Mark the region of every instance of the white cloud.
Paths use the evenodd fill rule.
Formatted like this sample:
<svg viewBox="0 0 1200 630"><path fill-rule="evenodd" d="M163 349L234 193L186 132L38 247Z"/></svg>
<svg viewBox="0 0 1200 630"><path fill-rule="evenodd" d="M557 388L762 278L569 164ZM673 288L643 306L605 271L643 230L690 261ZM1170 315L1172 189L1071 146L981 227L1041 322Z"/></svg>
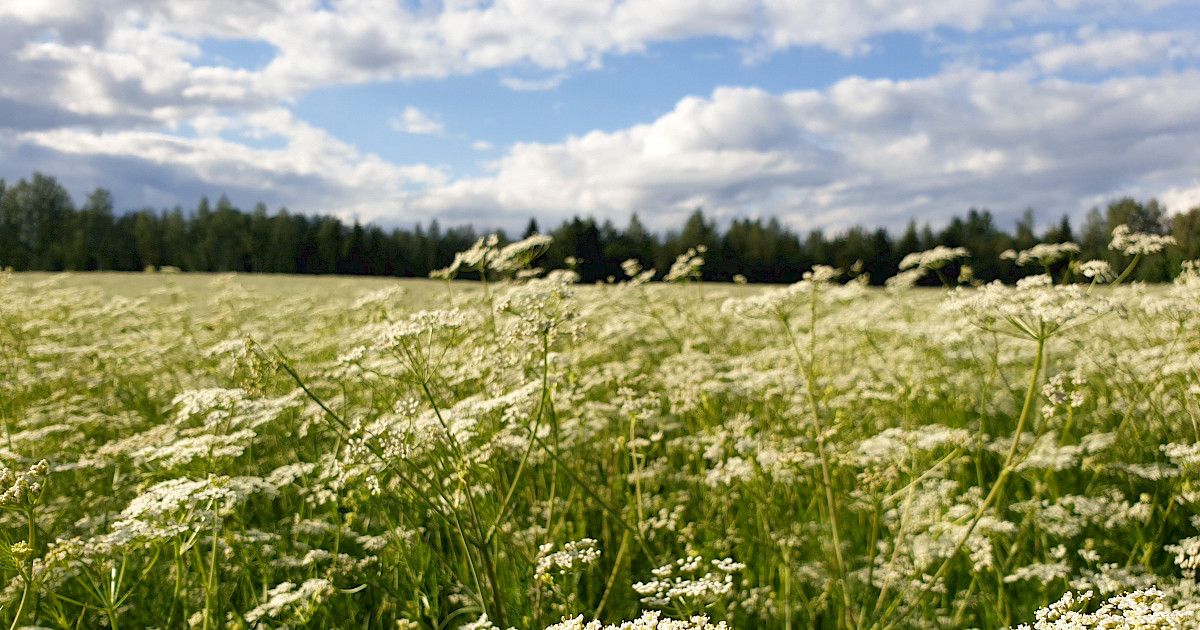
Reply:
<svg viewBox="0 0 1200 630"><path fill-rule="evenodd" d="M38 167L38 158L56 166L48 170L70 180L79 173L103 171L102 184L116 187L118 198L126 204L155 203L158 197L143 194L142 187L153 192L168 187L161 196L192 204L200 194L230 193L248 204L263 198L303 211L335 212L342 216L373 220L386 218L415 188L444 184L448 177L442 170L422 164L403 165L391 163L373 154L365 153L296 118L285 109L268 109L234 119L198 121L194 126L199 136L186 137L160 132L131 130L104 132L72 127L21 133L0 144L0 170L14 170L14 161L26 162L25 156L34 156L32 167ZM221 133L237 133L247 137L278 141L278 147L259 148L222 137Z"/></svg>
<svg viewBox="0 0 1200 630"><path fill-rule="evenodd" d="M1189 185L1172 186L1161 194L1160 200L1169 211L1177 213L1200 207L1200 181L1193 180Z"/></svg>
<svg viewBox="0 0 1200 630"><path fill-rule="evenodd" d="M1200 59L1200 40L1195 33L1184 31L1161 31L1147 32L1131 30L1098 30L1092 26L1077 30L1073 38L1067 39L1047 34L1029 39L1033 51L1032 62L1044 72L1057 73L1066 70L1080 70L1098 72L1149 66L1161 66L1180 59Z"/></svg>
<svg viewBox="0 0 1200 630"><path fill-rule="evenodd" d="M444 125L440 122L414 106L407 106L401 115L392 118L389 123L394 130L403 133L419 135L441 135L444 131Z"/></svg>
<svg viewBox="0 0 1200 630"><path fill-rule="evenodd" d="M697 37L723 37L744 43L746 55L757 56L795 46L817 46L849 55L864 50L873 36L888 32L927 33L939 28L1002 31L1014 24L1053 20L1073 11L1098 18L1128 14L1127 3L981 0L907 2L900 0L727 0L603 0L590 2L555 0L454 1L409 3L396 0L348 0L326 4L302 0L183 0L169 3L149 0L10 0L0 3L0 84L11 98L44 106L49 100L66 110L99 118L115 116L177 122L204 105L251 108L274 104L323 86L394 79L435 78L499 69L554 71L544 79L505 78L501 81L515 90L552 89L571 68L599 66L606 56L643 50L653 43ZM265 67L249 70L208 65L199 54L198 42L205 38L240 39L268 44L275 52ZM1072 63L1071 57L1094 52L1045 51L1047 65Z"/></svg>
<svg viewBox="0 0 1200 630"><path fill-rule="evenodd" d="M500 79L500 83L511 90L521 92L544 91L552 90L560 85L568 76L564 73L558 73L549 77L538 79L527 79L512 77L505 77Z"/></svg>
<svg viewBox="0 0 1200 630"><path fill-rule="evenodd" d="M1029 205L1055 212L1078 210L1081 203L1128 191L1159 195L1175 207L1195 200L1200 159L1192 149L1200 140L1200 76L1170 61L1200 58L1196 34L1184 31L1079 28L1067 35L1045 34L1022 41L1024 59L1001 71L982 71L959 59L934 76L904 81L847 78L823 90L774 94L752 88L720 88L707 97L683 97L672 111L639 125L572 136L559 142L514 144L504 149L485 175L453 179L440 167L393 164L297 119L288 109L302 93L329 85L442 77L494 70L512 90L551 89L578 68L601 66L609 56L647 50L654 43L700 37L729 38L751 59L794 46L814 46L848 55L860 53L881 33L904 32L935 38L945 29L1010 36L1023 28L1100 23L1141 9L1108 0L984 0L905 2L898 0L615 0L584 2L557 0L444 0L440 2L267 0L0 0L0 173L20 174L37 167L85 182L126 187L132 203L191 198L195 190L240 192L306 210L336 210L366 218L396 217L398 211L488 224L521 222L532 212L551 218L582 212L619 218L636 209L665 226L699 203L717 215L778 214L800 227L902 221L914 213L935 220L976 204L1012 212ZM275 54L254 70L209 64L202 48L205 37L266 43ZM444 134L442 121L412 106L389 122L402 133ZM1058 78L1065 72L1114 72L1124 75L1078 82ZM471 148L490 152L490 142L476 141Z"/></svg>
<svg viewBox="0 0 1200 630"><path fill-rule="evenodd" d="M611 132L597 131L550 144L520 143L496 161L487 176L459 179L415 195L409 207L433 214L514 224L527 215L561 218L577 213L620 218L637 209L664 227L698 204L717 216L764 214L781 216L800 227L843 226L855 223L900 225L913 215L936 220L978 205L1011 215L1030 205L1051 213L1077 213L1094 198L1133 192L1188 198L1200 160L1192 149L1200 140L1200 72L1116 78L1093 84L1041 78L1025 71L990 72L953 70L928 78L908 81L845 79L825 90L772 94L756 89L720 88L707 98L686 97L670 112L649 123Z"/></svg>

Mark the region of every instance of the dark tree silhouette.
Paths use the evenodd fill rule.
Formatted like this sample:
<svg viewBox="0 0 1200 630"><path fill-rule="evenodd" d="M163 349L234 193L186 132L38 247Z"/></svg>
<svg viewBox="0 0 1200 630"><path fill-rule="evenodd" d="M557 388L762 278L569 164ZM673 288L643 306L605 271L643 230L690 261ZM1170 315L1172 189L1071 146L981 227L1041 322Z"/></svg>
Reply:
<svg viewBox="0 0 1200 630"><path fill-rule="evenodd" d="M462 226L446 229L436 221L406 229L390 229L357 222L347 225L335 217L293 214L284 207L273 213L261 202L245 213L223 195L213 205L206 196L192 209L140 209L118 214L112 194L99 187L78 208L56 178L39 173L11 184L0 178L0 266L21 270L140 270L146 267L171 266L190 271L376 275L422 277L452 262L455 253L469 247L479 236L474 227ZM1107 247L1113 227L1127 223L1136 231L1173 235L1180 244L1165 255L1149 257L1139 266L1135 280L1163 282L1178 272L1182 261L1200 258L1200 206L1172 217L1157 201L1122 198L1090 211L1078 231L1067 216L1043 228L1039 238L1033 209L1027 209L1009 232L999 226L990 210L973 208L949 221L939 230L912 220L897 237L884 229L855 226L831 236L820 230L799 235L776 219L736 218L721 227L697 207L677 230L659 234L648 229L635 212L622 229L611 222L576 216L548 232L555 240L537 264L550 269L572 266L586 283L623 278L621 262L633 258L662 275L681 252L704 245L704 279L722 281L743 277L752 282L793 282L814 264L827 264L865 275L875 285L895 273L898 262L907 254L937 246L967 247L974 279L1013 281L1041 269L1023 268L999 256L1005 249L1025 249L1039 242L1078 242L1081 259L1105 259L1118 268L1127 260ZM532 218L521 235L540 233L538 221Z"/></svg>

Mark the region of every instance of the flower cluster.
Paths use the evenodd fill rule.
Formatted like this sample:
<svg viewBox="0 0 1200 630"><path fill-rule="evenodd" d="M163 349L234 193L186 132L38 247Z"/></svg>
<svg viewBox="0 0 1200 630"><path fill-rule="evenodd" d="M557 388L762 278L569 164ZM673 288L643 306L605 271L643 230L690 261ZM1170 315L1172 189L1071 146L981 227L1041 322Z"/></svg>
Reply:
<svg viewBox="0 0 1200 630"><path fill-rule="evenodd" d="M928 250L908 254L898 263L901 271L913 268L931 270L937 270L956 260L969 257L969 251L963 247L954 247L938 246Z"/></svg>
<svg viewBox="0 0 1200 630"><path fill-rule="evenodd" d="M707 251L707 246L701 245L690 249L676 257L664 279L667 282L677 282L685 280L696 280L700 278L704 262L703 256Z"/></svg>
<svg viewBox="0 0 1200 630"><path fill-rule="evenodd" d="M555 575L564 575L582 570L593 565L599 560L601 553L596 540L589 538L564 543L557 551L553 543L545 543L539 547L535 573L535 581L548 583L552 582Z"/></svg>
<svg viewBox="0 0 1200 630"><path fill-rule="evenodd" d="M599 621L591 621L585 622L582 615L548 626L545 630L728 630L729 626L724 622L712 623L707 616L699 615L683 620L679 620L663 618L659 611L647 611L636 619L615 624L605 624Z"/></svg>
<svg viewBox="0 0 1200 630"><path fill-rule="evenodd" d="M1096 630L1124 628L1142 630L1172 630L1193 627L1200 619L1195 611L1186 609L1176 610L1167 605L1164 591L1151 587L1113 597L1105 601L1095 612L1083 612L1076 609L1088 602L1093 596L1091 590L1077 597L1069 591L1058 601L1036 612L1036 620L1032 626L1021 624L1016 630Z"/></svg>
<svg viewBox="0 0 1200 630"><path fill-rule="evenodd" d="M1017 265L1024 266L1035 264L1046 267L1080 252L1080 246L1071 242L1061 243L1040 243L1028 249L1017 252L1010 249L1000 254L1001 259L1015 260Z"/></svg>
<svg viewBox="0 0 1200 630"><path fill-rule="evenodd" d="M0 488L5 488L0 494L0 508L9 509L27 509L40 500L43 490L43 485L49 470L49 463L44 459L23 471L17 471L7 468L0 468Z"/></svg>
<svg viewBox="0 0 1200 630"><path fill-rule="evenodd" d="M1054 285L1048 274L1025 277L1012 287L995 282L976 289L958 288L947 303L949 309L964 314L979 327L1033 339L1045 339L1067 326L1087 321L1114 309L1113 303L1107 298L1089 294L1079 285Z"/></svg>
<svg viewBox="0 0 1200 630"><path fill-rule="evenodd" d="M1114 228L1108 248L1129 255L1147 255L1160 252L1168 246L1177 244L1173 236L1138 232L1133 232L1129 226L1123 224Z"/></svg>
<svg viewBox="0 0 1200 630"><path fill-rule="evenodd" d="M744 564L738 563L728 558L713 560L706 564L701 556L689 556L652 570L654 578L646 582L638 582L633 585L634 591L641 595L643 604L659 608L682 604L690 605L711 603L732 594L734 589L733 574L745 568Z"/></svg>

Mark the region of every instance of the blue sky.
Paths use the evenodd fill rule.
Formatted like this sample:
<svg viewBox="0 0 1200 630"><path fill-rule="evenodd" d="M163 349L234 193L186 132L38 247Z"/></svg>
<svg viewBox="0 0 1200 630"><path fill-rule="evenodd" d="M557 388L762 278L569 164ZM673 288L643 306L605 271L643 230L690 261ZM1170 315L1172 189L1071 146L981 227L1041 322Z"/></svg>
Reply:
<svg viewBox="0 0 1200 630"><path fill-rule="evenodd" d="M1032 206L1048 222L1120 195L1160 198L1174 211L1200 205L1200 9L1196 2L1059 2L979 0L964 3L779 0L544 0L395 2L391 0L229 0L154 2L147 0L0 0L0 176L13 181L37 169L59 176L78 197L96 186L109 187L122 208L194 204L200 195L226 195L245 208L254 203L394 225L428 220L514 228L536 215L545 225L578 213L623 222L635 210L654 227L670 227L695 206L723 221L739 216L777 216L799 229L903 224L911 218L936 224L971 207L987 207L1007 219Z"/></svg>
<svg viewBox="0 0 1200 630"><path fill-rule="evenodd" d="M344 138L352 138L359 147L398 162L414 157L448 166L463 175L482 175L481 164L498 154L500 148L516 142L554 142L570 135L581 135L595 129L613 131L656 118L670 111L682 96L711 93L717 86L750 85L774 92L823 88L848 75L876 78L912 78L936 71L940 62L920 37L910 34L887 34L874 39L870 53L846 56L818 48L791 49L748 63L734 41L709 37L659 44L648 50L606 60L603 67L566 73L548 72L530 68L508 69L436 80L403 80L321 89L302 96L294 110L301 117ZM409 105L431 113L451 131L443 134L408 134L401 138L390 132L389 122ZM554 88L518 90L505 86L504 79L518 78L532 83L555 81ZM470 151L472 143L481 140L494 146L494 150ZM262 57L261 50L241 58L249 65Z"/></svg>

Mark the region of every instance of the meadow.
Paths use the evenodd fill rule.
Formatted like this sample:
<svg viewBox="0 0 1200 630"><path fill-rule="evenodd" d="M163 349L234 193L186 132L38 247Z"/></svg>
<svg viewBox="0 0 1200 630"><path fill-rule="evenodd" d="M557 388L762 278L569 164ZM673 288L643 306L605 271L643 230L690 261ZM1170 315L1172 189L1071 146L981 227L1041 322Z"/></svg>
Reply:
<svg viewBox="0 0 1200 630"><path fill-rule="evenodd" d="M542 240L506 246L481 241L438 280L190 274L0 274L0 590L0 620L10 628L631 628L1195 628L1200 622L1195 570L1200 564L1200 271L1189 265L1172 286L1128 285L1123 272L1098 263L1065 264L1071 248L1049 245L1012 255L1056 274L1031 276L1019 284L912 288L917 276L937 277L967 253L944 249L913 258L886 289L869 289L853 271L818 267L793 286L703 284L703 252L689 252L657 276L630 263L625 278L592 287L576 284L570 272L531 273ZM1133 266L1170 244L1122 232L1113 241ZM451 279L469 267L483 271L488 282Z"/></svg>

